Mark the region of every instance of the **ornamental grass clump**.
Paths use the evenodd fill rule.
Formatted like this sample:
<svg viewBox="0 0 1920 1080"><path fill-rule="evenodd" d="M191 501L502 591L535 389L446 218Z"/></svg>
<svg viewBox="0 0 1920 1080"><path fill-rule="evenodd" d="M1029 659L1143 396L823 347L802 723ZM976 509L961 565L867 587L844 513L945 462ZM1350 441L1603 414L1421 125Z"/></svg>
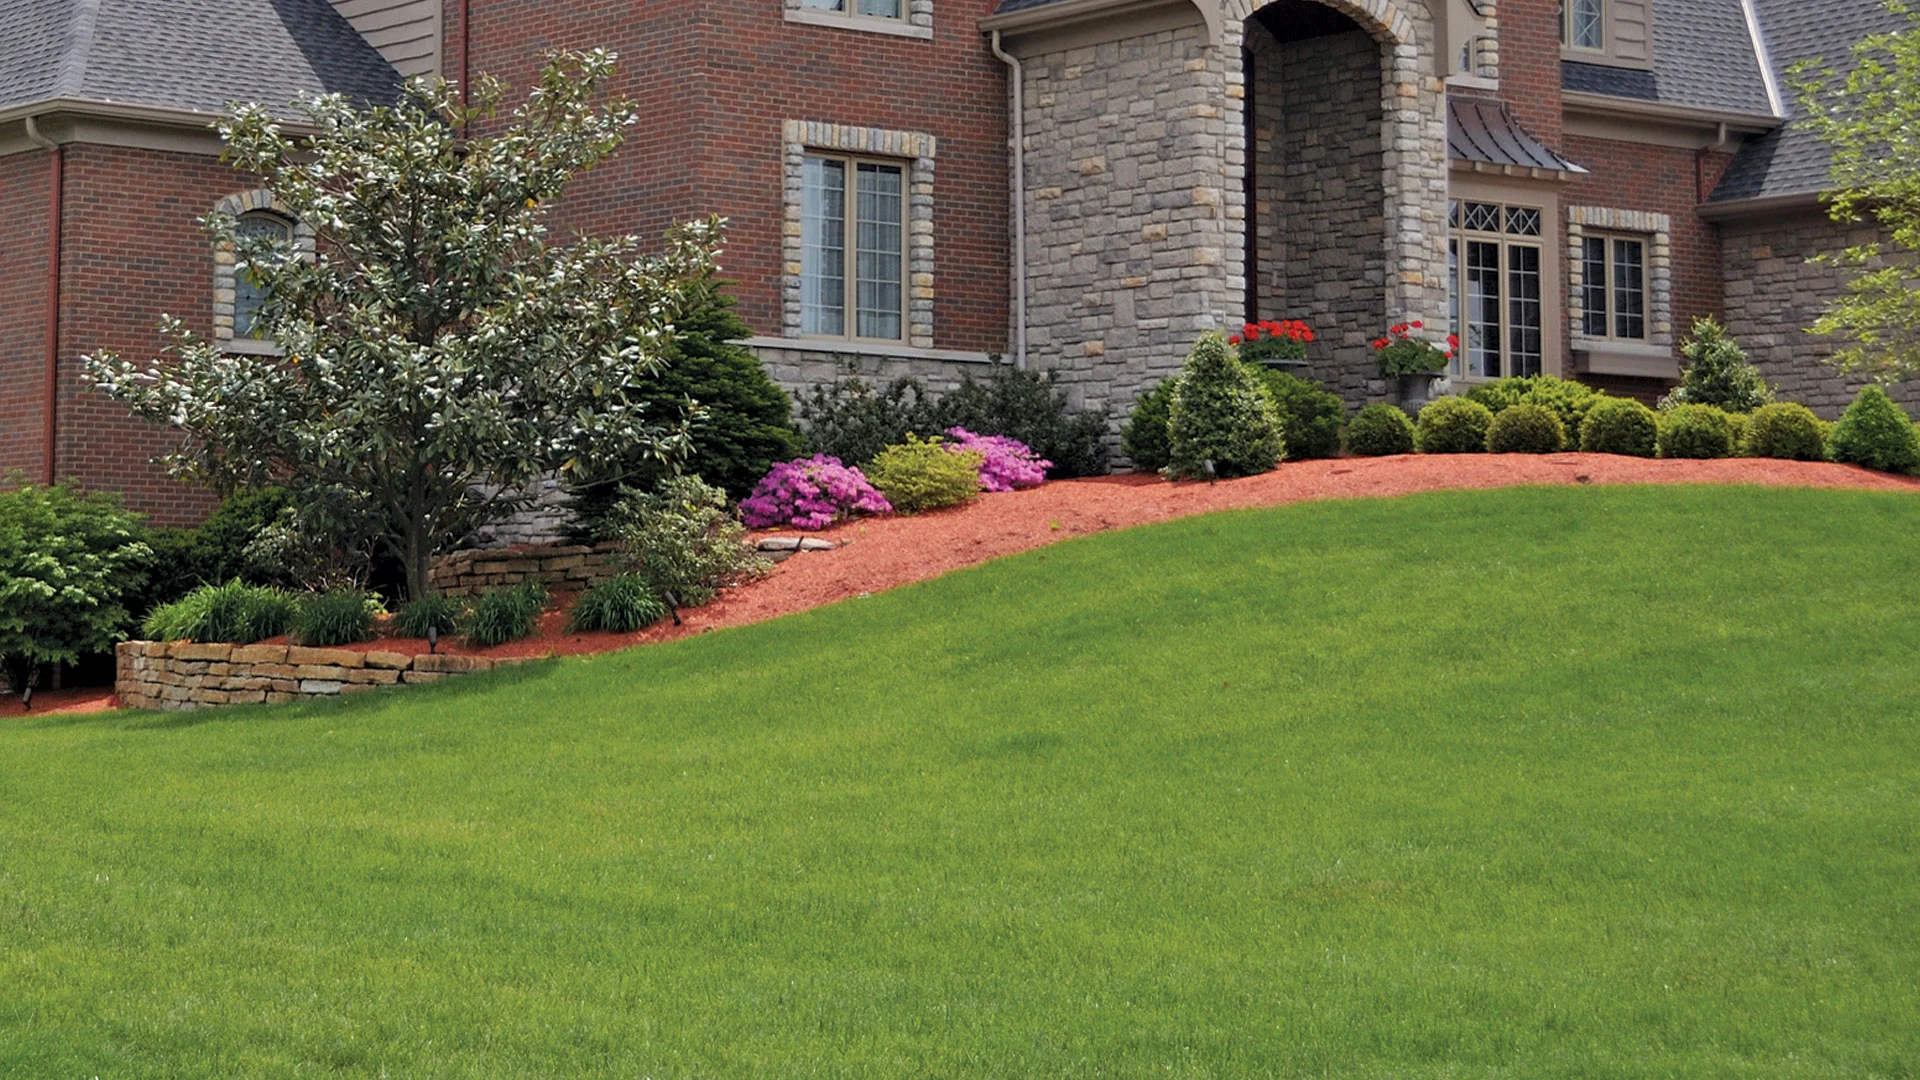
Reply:
<svg viewBox="0 0 1920 1080"><path fill-rule="evenodd" d="M1651 458L1656 456L1658 448L1659 420L1657 414L1641 402L1627 398L1605 398L1594 403L1583 422L1580 449L1585 452Z"/></svg>
<svg viewBox="0 0 1920 1080"><path fill-rule="evenodd" d="M1168 432L1169 462L1162 472L1171 479L1206 479L1250 476L1270 471L1284 455L1284 432L1270 396L1251 370L1237 361L1225 338L1217 332L1202 336L1190 353L1170 403Z"/></svg>
<svg viewBox="0 0 1920 1080"><path fill-rule="evenodd" d="M1826 446L1829 426L1806 407L1797 403L1779 402L1762 406L1751 415L1741 446L1741 454L1751 457L1804 461L1821 461L1826 459Z"/></svg>
<svg viewBox="0 0 1920 1080"><path fill-rule="evenodd" d="M740 521L728 513L725 493L696 477L677 477L650 493L630 493L611 512L625 570L646 580L653 594L672 607L699 607L711 601L720 589L766 574L772 565L754 550Z"/></svg>
<svg viewBox="0 0 1920 1080"><path fill-rule="evenodd" d="M1509 407L1496 415L1488 432L1486 446L1489 453L1543 454L1559 452L1567 445L1566 430L1559 417L1551 410L1542 405L1523 403Z"/></svg>
<svg viewBox="0 0 1920 1080"><path fill-rule="evenodd" d="M250 644L289 632L298 614L299 602L293 594L276 588L248 585L236 579L225 584L204 586L173 603L160 606L149 613L142 626L142 634L151 641Z"/></svg>
<svg viewBox="0 0 1920 1080"><path fill-rule="evenodd" d="M948 428L947 434L952 441L946 444L948 451L955 453L977 453L982 457L978 472L981 489L986 492L996 493L1036 487L1044 483L1052 463L1041 458L1027 445L1009 437L980 435L961 427Z"/></svg>
<svg viewBox="0 0 1920 1080"><path fill-rule="evenodd" d="M460 603L440 593L429 593L406 604L395 617L392 626L393 632L401 638L426 639L432 635L449 636L457 629L463 611Z"/></svg>
<svg viewBox="0 0 1920 1080"><path fill-rule="evenodd" d="M292 628L293 639L302 645L312 647L331 647L353 644L371 640L374 636L374 619L382 609L376 597L362 589L339 589L307 596L301 603Z"/></svg>
<svg viewBox="0 0 1920 1080"><path fill-rule="evenodd" d="M981 491L980 467L984 457L978 450L950 451L939 437L922 439L910 434L904 443L886 448L870 465L869 477L898 513L910 514L958 505L973 500Z"/></svg>
<svg viewBox="0 0 1920 1080"><path fill-rule="evenodd" d="M1348 450L1354 455L1367 457L1412 454L1415 449L1415 429L1412 421L1403 410L1390 405L1377 403L1363 407L1348 425L1346 436Z"/></svg>
<svg viewBox="0 0 1920 1080"><path fill-rule="evenodd" d="M744 522L748 528L789 527L807 530L824 529L841 518L858 514L891 514L893 507L859 468L846 466L836 457L820 455L776 464L739 506Z"/></svg>
<svg viewBox="0 0 1920 1080"><path fill-rule="evenodd" d="M512 587L484 593L476 599L466 623L465 638L470 645L483 648L495 646L524 638L532 634L549 599L548 589L539 582L529 580Z"/></svg>
<svg viewBox="0 0 1920 1080"><path fill-rule="evenodd" d="M669 615L667 607L653 592L646 578L634 574L622 574L597 584L582 594L573 607L570 618L570 632L594 631L620 633L631 633L653 625Z"/></svg>
<svg viewBox="0 0 1920 1080"><path fill-rule="evenodd" d="M1737 432L1733 422L1724 410L1709 405L1681 404L1666 410L1661 414L1658 441L1659 457L1675 459L1714 459L1731 457L1736 446Z"/></svg>
<svg viewBox="0 0 1920 1080"><path fill-rule="evenodd" d="M1879 386L1869 385L1863 389L1832 429L1828 444L1830 456L1836 462L1849 463L1880 471L1906 474L1920 470L1920 437L1909 417Z"/></svg>
<svg viewBox="0 0 1920 1080"><path fill-rule="evenodd" d="M1442 397L1434 400L1421 409L1416 423L1415 442L1420 453L1427 454L1461 454L1486 452L1487 438L1494 419L1490 410L1480 403L1459 397Z"/></svg>

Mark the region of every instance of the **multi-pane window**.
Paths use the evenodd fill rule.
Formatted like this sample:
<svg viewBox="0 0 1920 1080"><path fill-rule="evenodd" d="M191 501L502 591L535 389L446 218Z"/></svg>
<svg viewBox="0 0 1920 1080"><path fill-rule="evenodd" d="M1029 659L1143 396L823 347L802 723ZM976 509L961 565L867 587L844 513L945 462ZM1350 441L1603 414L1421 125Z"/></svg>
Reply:
<svg viewBox="0 0 1920 1080"><path fill-rule="evenodd" d="M1473 378L1495 378L1540 374L1544 355L1544 255L1541 241L1542 213L1538 208L1469 201L1450 203L1450 267L1451 331L1460 339L1452 374Z"/></svg>
<svg viewBox="0 0 1920 1080"><path fill-rule="evenodd" d="M1583 274L1581 295L1584 311L1582 331L1586 337L1626 340L1645 340L1647 336L1647 300L1646 243L1643 238L1588 234L1582 240L1581 259Z"/></svg>
<svg viewBox="0 0 1920 1080"><path fill-rule="evenodd" d="M855 17L905 20L905 0L801 0L801 7L807 10L845 14Z"/></svg>
<svg viewBox="0 0 1920 1080"><path fill-rule="evenodd" d="M801 313L802 333L812 336L898 341L903 338L905 315L906 172L902 164L851 158L807 155L803 162Z"/></svg>
<svg viewBox="0 0 1920 1080"><path fill-rule="evenodd" d="M1577 49L1592 50L1603 50L1605 46L1605 23L1604 0L1561 0L1562 26L1562 43Z"/></svg>
<svg viewBox="0 0 1920 1080"><path fill-rule="evenodd" d="M254 338L258 315L268 296L267 290L250 271L243 268L234 273L234 313L233 334L235 338ZM235 230L236 239L243 241L261 237L282 249L290 249L294 239L292 224L277 214L255 212L243 215L237 219Z"/></svg>

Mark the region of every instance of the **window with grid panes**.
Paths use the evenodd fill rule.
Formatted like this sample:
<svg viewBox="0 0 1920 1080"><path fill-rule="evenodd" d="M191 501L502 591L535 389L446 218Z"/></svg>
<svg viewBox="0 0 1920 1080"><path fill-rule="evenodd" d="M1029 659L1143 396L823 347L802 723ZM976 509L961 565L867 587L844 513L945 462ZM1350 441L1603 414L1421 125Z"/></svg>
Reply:
<svg viewBox="0 0 1920 1080"><path fill-rule="evenodd" d="M1584 310L1582 331L1585 337L1643 342L1648 336L1647 302L1646 241L1641 237L1589 233L1582 240L1581 258L1583 273L1581 296Z"/></svg>
<svg viewBox="0 0 1920 1080"><path fill-rule="evenodd" d="M802 333L809 336L888 341L903 340L906 321L906 166L898 162L809 154L803 160L801 312Z"/></svg>
<svg viewBox="0 0 1920 1080"><path fill-rule="evenodd" d="M1541 239L1543 215L1541 208L1462 200L1449 204L1450 331L1460 339L1451 374L1473 380L1541 374L1544 353L1544 252Z"/></svg>
<svg viewBox="0 0 1920 1080"><path fill-rule="evenodd" d="M1605 19L1604 0L1561 0L1562 32L1562 44L1576 49L1600 51L1605 49Z"/></svg>

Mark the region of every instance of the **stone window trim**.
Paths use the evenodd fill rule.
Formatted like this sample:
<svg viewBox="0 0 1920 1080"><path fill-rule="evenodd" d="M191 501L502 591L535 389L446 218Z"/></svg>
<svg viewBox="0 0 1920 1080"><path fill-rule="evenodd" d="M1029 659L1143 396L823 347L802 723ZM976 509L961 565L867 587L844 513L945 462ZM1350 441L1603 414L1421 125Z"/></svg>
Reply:
<svg viewBox="0 0 1920 1080"><path fill-rule="evenodd" d="M269 341L235 337L236 273L236 253L232 244L219 241L214 248L213 314L213 337L224 351L241 354L278 355L278 347ZM214 214L235 218L251 213L271 213L286 219L292 227L294 249L297 256L304 259L312 259L316 251L315 233L309 225L299 220L267 190L256 189L227 196L216 204Z"/></svg>
<svg viewBox="0 0 1920 1080"><path fill-rule="evenodd" d="M1464 15L1480 24L1480 31L1465 42L1467 66L1460 69L1460 57L1450 55L1444 58L1448 86L1493 90L1498 90L1500 85L1499 17L1497 0L1450 0L1449 20ZM1450 41L1445 45L1450 54L1454 49L1458 36L1449 30Z"/></svg>
<svg viewBox="0 0 1920 1080"><path fill-rule="evenodd" d="M1647 345L1671 347L1674 341L1671 215L1657 213L1577 206L1568 208L1569 219L1567 253L1570 281L1567 318L1574 349L1603 348L1620 343L1615 339L1592 338L1584 334L1585 313L1584 294L1585 276L1584 241L1588 232L1645 236L1647 243Z"/></svg>
<svg viewBox="0 0 1920 1080"><path fill-rule="evenodd" d="M784 193L782 338L815 341L802 332L804 161L809 152L849 154L900 161L907 166L907 319L904 344L917 350L934 348L934 302L935 298L933 212L936 139L932 134L879 129L814 121L790 120L783 124Z"/></svg>
<svg viewBox="0 0 1920 1080"><path fill-rule="evenodd" d="M901 0L905 7L905 18L860 15L852 11L856 0L845 0L848 11L834 11L805 7L802 0L784 0L783 16L785 21L798 24L844 29L931 41L933 37L933 0Z"/></svg>

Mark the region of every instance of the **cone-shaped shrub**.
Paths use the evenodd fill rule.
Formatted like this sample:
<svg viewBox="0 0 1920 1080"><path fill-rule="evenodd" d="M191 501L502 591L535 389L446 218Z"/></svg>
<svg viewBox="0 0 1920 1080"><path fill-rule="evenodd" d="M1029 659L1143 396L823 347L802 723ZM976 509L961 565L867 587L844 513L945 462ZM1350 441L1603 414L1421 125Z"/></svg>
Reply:
<svg viewBox="0 0 1920 1080"><path fill-rule="evenodd" d="M1271 470L1284 454L1283 428L1270 397L1256 376L1237 361L1225 338L1217 332L1202 336L1190 353L1169 408L1169 463L1164 472L1172 479L1251 476Z"/></svg>
<svg viewBox="0 0 1920 1080"><path fill-rule="evenodd" d="M1920 470L1920 435L1907 415L1879 386L1869 385L1863 389L1833 428L1829 441L1829 453L1834 461L1855 464L1885 472L1910 473Z"/></svg>
<svg viewBox="0 0 1920 1080"><path fill-rule="evenodd" d="M1659 457L1682 459L1711 459L1732 457L1736 443L1736 428L1726 411L1713 406L1682 404L1667 410L1661 415L1658 441Z"/></svg>
<svg viewBox="0 0 1920 1080"><path fill-rule="evenodd" d="M1775 403L1761 407L1752 414L1745 435L1741 451L1745 456L1806 461L1824 461L1826 453L1827 426L1812 411L1797 403Z"/></svg>
<svg viewBox="0 0 1920 1080"><path fill-rule="evenodd" d="M1711 405L1733 413L1749 413L1773 400L1772 390L1741 348L1717 321L1707 318L1695 321L1692 339L1684 344L1682 350L1688 362L1682 377L1682 384L1661 403L1664 410L1682 404Z"/></svg>
<svg viewBox="0 0 1920 1080"><path fill-rule="evenodd" d="M1659 426L1657 414L1641 402L1626 398L1607 398L1593 404L1583 423L1580 449L1585 452L1652 458L1657 454Z"/></svg>
<svg viewBox="0 0 1920 1080"><path fill-rule="evenodd" d="M1567 440L1565 427L1558 416L1545 406L1529 403L1521 403L1502 410L1494 419L1487 437L1488 452L1539 454L1553 453L1565 449Z"/></svg>
<svg viewBox="0 0 1920 1080"><path fill-rule="evenodd" d="M1178 377L1164 379L1151 391L1138 399L1122 432L1121 450L1138 472L1156 472L1166 467L1171 459L1168 439L1171 405Z"/></svg>
<svg viewBox="0 0 1920 1080"><path fill-rule="evenodd" d="M1416 424L1416 446L1422 454L1453 454L1486 452L1488 434L1494 419L1492 412L1485 405L1460 397L1442 397L1434 400L1421 409Z"/></svg>
<svg viewBox="0 0 1920 1080"><path fill-rule="evenodd" d="M1372 404L1362 408L1348 425L1346 434L1348 450L1356 456L1387 456L1413 453L1415 446L1415 432L1413 423L1403 410L1387 404Z"/></svg>

